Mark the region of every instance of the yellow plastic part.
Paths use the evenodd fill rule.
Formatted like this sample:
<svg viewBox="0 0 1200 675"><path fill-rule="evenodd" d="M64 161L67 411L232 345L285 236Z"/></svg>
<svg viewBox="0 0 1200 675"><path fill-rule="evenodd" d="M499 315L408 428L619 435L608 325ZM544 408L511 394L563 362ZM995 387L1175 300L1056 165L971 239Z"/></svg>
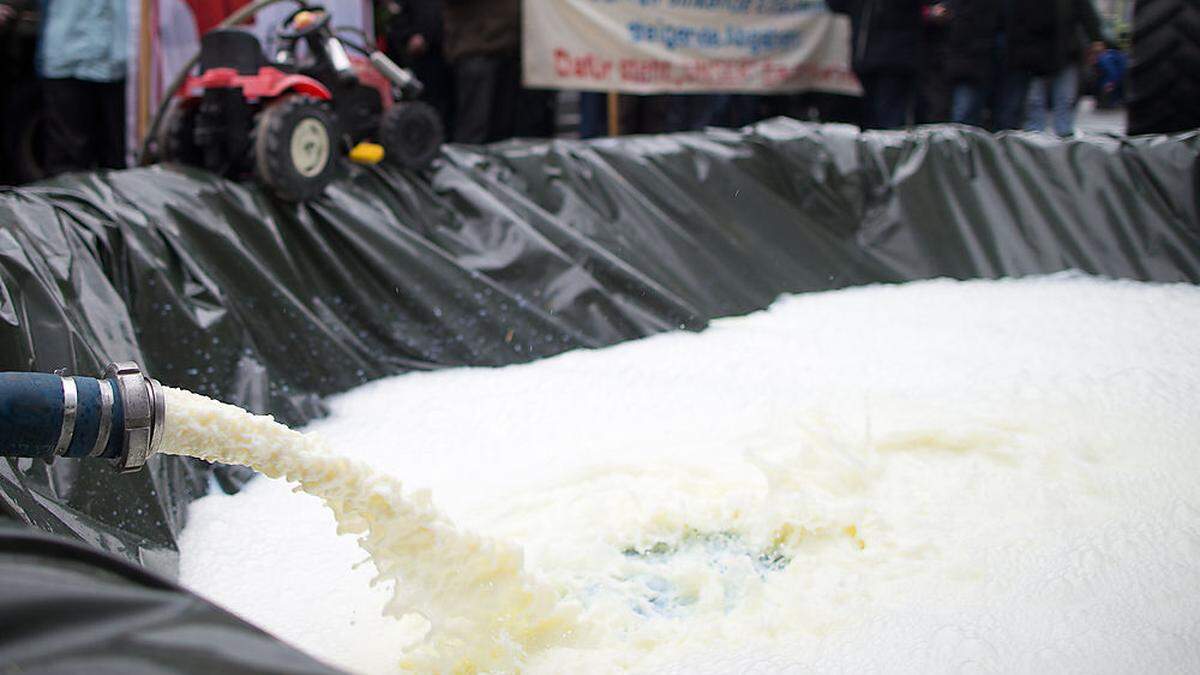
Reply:
<svg viewBox="0 0 1200 675"><path fill-rule="evenodd" d="M366 142L360 142L349 152L349 158L353 161L360 164L374 165L379 163L384 159L385 153L384 148L378 144Z"/></svg>
<svg viewBox="0 0 1200 675"><path fill-rule="evenodd" d="M302 29L307 27L315 21L317 14L311 11L302 11L297 13L292 22L293 27L296 29Z"/></svg>

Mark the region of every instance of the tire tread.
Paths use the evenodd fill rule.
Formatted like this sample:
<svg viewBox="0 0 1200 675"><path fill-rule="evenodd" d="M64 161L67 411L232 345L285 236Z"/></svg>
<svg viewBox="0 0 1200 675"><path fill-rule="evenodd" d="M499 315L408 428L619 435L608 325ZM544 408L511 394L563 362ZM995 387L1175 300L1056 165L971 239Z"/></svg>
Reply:
<svg viewBox="0 0 1200 675"><path fill-rule="evenodd" d="M1135 6L1132 59L1129 75L1129 131L1131 135L1180 132L1200 127L1200 42L1200 3L1196 0L1139 0Z"/></svg>

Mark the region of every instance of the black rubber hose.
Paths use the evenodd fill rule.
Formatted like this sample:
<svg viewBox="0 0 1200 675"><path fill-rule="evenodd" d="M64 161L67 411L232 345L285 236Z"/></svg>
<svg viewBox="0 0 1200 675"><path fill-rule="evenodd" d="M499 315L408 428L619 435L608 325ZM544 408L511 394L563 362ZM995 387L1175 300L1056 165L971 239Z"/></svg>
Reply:
<svg viewBox="0 0 1200 675"><path fill-rule="evenodd" d="M83 377L64 378L56 375L37 373L0 373L0 457L87 457L116 458L122 454L125 425L121 391L114 381Z"/></svg>

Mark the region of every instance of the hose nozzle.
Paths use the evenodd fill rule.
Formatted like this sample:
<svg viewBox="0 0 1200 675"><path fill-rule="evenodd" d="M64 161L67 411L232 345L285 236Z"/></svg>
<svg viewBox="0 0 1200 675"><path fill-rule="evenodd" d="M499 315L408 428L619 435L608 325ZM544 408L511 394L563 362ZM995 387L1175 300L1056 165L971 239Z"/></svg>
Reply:
<svg viewBox="0 0 1200 675"><path fill-rule="evenodd" d="M123 402L124 423L122 453L115 458L118 468L123 472L138 471L160 447L165 419L165 399L159 382L145 375L137 363L131 362L112 363L106 368L105 379L115 383Z"/></svg>

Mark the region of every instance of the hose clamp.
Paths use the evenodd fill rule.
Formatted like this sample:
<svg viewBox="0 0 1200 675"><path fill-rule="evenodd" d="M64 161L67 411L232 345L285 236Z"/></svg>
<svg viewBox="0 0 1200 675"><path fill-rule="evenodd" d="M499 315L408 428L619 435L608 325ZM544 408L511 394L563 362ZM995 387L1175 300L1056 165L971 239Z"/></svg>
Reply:
<svg viewBox="0 0 1200 675"><path fill-rule="evenodd" d="M65 456L69 449L73 439L78 409L78 390L73 377L60 377L63 396L63 412L58 441L52 456Z"/></svg>
<svg viewBox="0 0 1200 675"><path fill-rule="evenodd" d="M98 458L103 456L108 447L111 431L115 395L112 381L105 379L97 380L99 386L100 396L100 416L96 439L93 447L88 456Z"/></svg>
<svg viewBox="0 0 1200 675"><path fill-rule="evenodd" d="M106 379L113 380L121 397L124 414L124 435L121 454L116 460L118 468L123 472L131 472L139 470L160 446L165 417L165 401L160 383L146 376L134 361L109 364L105 374Z"/></svg>

